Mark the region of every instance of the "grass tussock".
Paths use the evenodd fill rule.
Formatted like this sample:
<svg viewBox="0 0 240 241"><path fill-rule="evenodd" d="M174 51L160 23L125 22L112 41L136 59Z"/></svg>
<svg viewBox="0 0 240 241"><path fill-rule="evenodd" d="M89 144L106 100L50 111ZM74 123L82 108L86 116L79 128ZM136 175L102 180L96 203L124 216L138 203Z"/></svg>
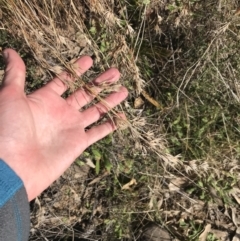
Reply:
<svg viewBox="0 0 240 241"><path fill-rule="evenodd" d="M94 58L94 67L70 89L83 86L102 71L112 66L118 67L122 74L121 83L129 89L130 97L121 107L128 117L128 127L103 140L86 151L64 175L33 203L31 240L65 240L76 238L84 238L88 240L139 240L144 226L150 222L155 222L167 229L175 240L198 240L202 241L229 240L236 235L239 198L239 169L240 95L239 24L240 19L238 1L215 0L205 1L158 1L152 0L124 1L92 0L78 1L72 0L38 1L5 0L0 3L3 22L0 38L3 47L11 46L19 49L29 68L26 91L32 91L49 80L53 73L58 74L63 68L74 74L71 60L86 54Z"/></svg>

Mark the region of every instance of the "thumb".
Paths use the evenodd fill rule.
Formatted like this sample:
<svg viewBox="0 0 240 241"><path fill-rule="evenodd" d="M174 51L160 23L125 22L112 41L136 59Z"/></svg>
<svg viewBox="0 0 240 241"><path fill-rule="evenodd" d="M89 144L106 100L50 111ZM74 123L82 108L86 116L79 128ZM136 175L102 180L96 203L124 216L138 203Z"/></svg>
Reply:
<svg viewBox="0 0 240 241"><path fill-rule="evenodd" d="M26 73L25 75L26 70L25 65L22 59L15 50L11 49L5 49L3 52L3 56L6 64L4 77L2 83L3 87L8 87L6 86L12 87L21 92L25 91L24 90L25 80Z"/></svg>

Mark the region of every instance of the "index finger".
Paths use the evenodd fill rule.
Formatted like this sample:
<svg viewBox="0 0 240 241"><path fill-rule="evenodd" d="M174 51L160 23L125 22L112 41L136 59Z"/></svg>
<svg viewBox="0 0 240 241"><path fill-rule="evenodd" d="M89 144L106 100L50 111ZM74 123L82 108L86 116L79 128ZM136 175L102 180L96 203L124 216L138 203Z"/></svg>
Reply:
<svg viewBox="0 0 240 241"><path fill-rule="evenodd" d="M66 72L62 72L61 74L54 78L43 87L42 90L51 90L55 92L59 95L62 95L68 88L67 82L73 82L75 78L70 74ZM76 74L79 76L80 76L86 72L92 65L93 64L93 60L88 56L83 56L74 63L74 66L77 66L75 70Z"/></svg>

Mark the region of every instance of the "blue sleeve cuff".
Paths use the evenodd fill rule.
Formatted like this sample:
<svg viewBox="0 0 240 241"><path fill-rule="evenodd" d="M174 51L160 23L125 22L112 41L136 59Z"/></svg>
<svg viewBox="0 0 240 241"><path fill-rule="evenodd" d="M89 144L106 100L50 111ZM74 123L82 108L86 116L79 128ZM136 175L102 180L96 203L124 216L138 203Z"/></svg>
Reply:
<svg viewBox="0 0 240 241"><path fill-rule="evenodd" d="M4 161L0 159L0 208L4 205L15 195L17 191L23 187L23 183L22 181L17 175Z"/></svg>

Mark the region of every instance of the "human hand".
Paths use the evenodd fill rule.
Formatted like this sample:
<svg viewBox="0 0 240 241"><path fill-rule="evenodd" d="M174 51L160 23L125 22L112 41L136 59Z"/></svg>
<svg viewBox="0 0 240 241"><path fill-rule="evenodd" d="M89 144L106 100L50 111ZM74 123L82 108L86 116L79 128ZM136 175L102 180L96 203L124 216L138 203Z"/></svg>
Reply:
<svg viewBox="0 0 240 241"><path fill-rule="evenodd" d="M40 89L31 94L27 95L24 92L25 76L25 66L19 55L13 49L7 49L3 52L6 63L5 75L0 90L0 156L17 174L22 180L25 186L29 201L33 199L45 189L65 171L71 164L88 146L101 139L117 128L111 120L85 131L85 128L98 120L106 113L125 99L128 94L127 89L123 87L106 97L104 104L99 103L81 112L81 108L91 101L94 97L87 91L81 88L76 91L65 100L60 96L68 89L62 80L74 81L65 71ZM102 83L109 84L118 80L120 75L117 69L112 68L101 75L92 82L94 86L94 93L100 93ZM92 64L92 58L85 56L75 62L76 71L79 76L89 69Z"/></svg>

